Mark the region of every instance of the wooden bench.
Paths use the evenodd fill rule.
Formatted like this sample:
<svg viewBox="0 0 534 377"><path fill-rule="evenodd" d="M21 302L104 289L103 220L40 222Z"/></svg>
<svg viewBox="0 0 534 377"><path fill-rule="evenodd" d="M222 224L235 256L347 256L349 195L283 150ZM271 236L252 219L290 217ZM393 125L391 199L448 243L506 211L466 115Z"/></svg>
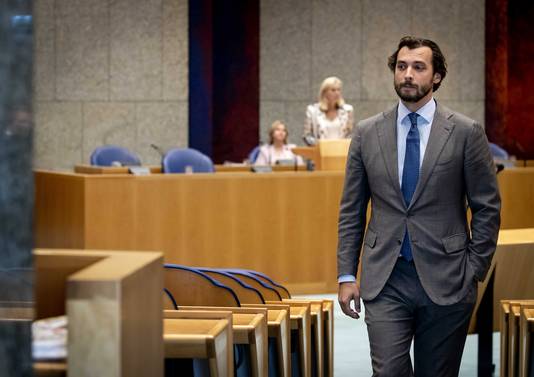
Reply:
<svg viewBox="0 0 534 377"><path fill-rule="evenodd" d="M249 346L251 357L251 369L254 376L261 376L268 373L268 331L269 325L268 316L265 308L238 310L241 303L238 295L229 287L198 269L174 266L169 266L165 270L165 288L169 291L180 312L184 307L191 311L195 308L210 306L214 310L225 308L235 314L234 322L239 324L233 327L235 344L245 344ZM271 328L279 327L283 321L270 321ZM282 332L278 330L273 330L274 335ZM288 309L284 315L288 316ZM258 323L260 317L264 318Z"/></svg>
<svg viewBox="0 0 534 377"><path fill-rule="evenodd" d="M298 300L290 299L289 291L266 276L253 271L241 270L226 270L256 289L264 296L267 304L276 304L283 303L292 306L308 305L310 309L310 316L311 320L309 333L313 330L314 337L313 348L315 357L312 360L311 355L305 355L311 351L311 339L304 338L308 331L304 329L300 330L298 320L293 321L292 325L292 329L298 331L299 337L299 343L304 354L300 357L302 368L304 373L312 373L312 367L315 368L315 373L318 377L329 376L333 376L333 302L326 300L310 300L302 299ZM328 339L324 336L328 332ZM324 320L327 315L328 321Z"/></svg>
<svg viewBox="0 0 534 377"><path fill-rule="evenodd" d="M333 323L333 300L314 300L304 299L308 302L313 303L311 312L312 320L312 327L317 321L318 304L321 304L323 322L321 330L319 327L315 328L316 334L315 350L320 357L319 363L324 367L320 368L323 372L324 376L333 376L333 334L334 330ZM251 270L244 270L261 282L268 285L273 289L277 291L283 302L291 302L291 294L283 285L279 284L271 278L263 273ZM240 270L228 270L231 272Z"/></svg>
<svg viewBox="0 0 534 377"><path fill-rule="evenodd" d="M267 346L268 328L268 314L266 309L262 308L257 309L249 308L225 308L224 310L232 313L233 327L233 342L237 345L241 344L250 346L251 360L251 371L253 376L263 376L268 374ZM204 312L219 312L222 308L214 307L184 306L180 306L179 311L165 311L166 318L170 314L187 312L194 313L199 311Z"/></svg>

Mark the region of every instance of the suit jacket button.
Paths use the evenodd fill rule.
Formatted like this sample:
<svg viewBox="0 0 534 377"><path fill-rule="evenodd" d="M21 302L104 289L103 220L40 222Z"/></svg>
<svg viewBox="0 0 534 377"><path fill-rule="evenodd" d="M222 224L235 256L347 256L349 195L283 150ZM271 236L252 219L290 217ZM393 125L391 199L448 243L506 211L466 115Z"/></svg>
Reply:
<svg viewBox="0 0 534 377"><path fill-rule="evenodd" d="M398 244L402 244L402 240L400 239L397 240Z"/></svg>

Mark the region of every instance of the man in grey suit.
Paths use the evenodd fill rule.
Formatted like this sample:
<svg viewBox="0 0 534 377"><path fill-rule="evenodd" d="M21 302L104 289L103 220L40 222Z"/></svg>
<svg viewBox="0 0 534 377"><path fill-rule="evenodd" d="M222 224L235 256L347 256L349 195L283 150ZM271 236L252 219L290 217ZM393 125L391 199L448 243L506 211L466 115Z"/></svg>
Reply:
<svg viewBox="0 0 534 377"><path fill-rule="evenodd" d="M404 36L388 62L394 74L394 87L401 101L395 107L360 122L355 129L349 151L339 219L338 264L339 302L344 314L359 319L361 297L364 302L374 376L457 376L470 319L476 298L476 282L484 280L495 250L500 222L500 201L494 167L484 131L480 124L437 103L433 98L447 72L445 59L437 44L427 39ZM414 363L413 368L409 354L412 339L414 343ZM366 231L366 213L371 200L371 217ZM360 286L355 278L361 260ZM469 225L467 220L467 206L473 215Z"/></svg>

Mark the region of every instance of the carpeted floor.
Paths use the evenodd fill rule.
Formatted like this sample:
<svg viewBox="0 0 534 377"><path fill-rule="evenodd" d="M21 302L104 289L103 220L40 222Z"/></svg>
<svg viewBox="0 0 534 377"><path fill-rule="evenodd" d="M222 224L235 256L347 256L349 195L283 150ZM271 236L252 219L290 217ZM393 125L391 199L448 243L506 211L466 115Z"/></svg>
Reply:
<svg viewBox="0 0 534 377"><path fill-rule="evenodd" d="M337 295L307 295L302 297L317 298L326 298L333 299L335 303L334 340L334 375L337 377L368 377L372 375L368 341L366 327L363 319L355 320L345 316L341 311L337 302ZM477 373L477 335L469 335L467 339L462 361L460 376L465 377L476 377ZM494 350L495 376L499 376L499 333L495 333L493 344Z"/></svg>

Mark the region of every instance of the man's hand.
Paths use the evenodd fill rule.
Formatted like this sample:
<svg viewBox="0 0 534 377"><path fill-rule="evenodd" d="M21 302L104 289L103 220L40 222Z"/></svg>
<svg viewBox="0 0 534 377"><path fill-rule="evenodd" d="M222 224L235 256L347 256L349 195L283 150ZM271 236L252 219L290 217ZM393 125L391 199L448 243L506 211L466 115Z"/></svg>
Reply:
<svg viewBox="0 0 534 377"><path fill-rule="evenodd" d="M340 306L344 314L352 318L357 319L360 317L359 314L361 310L360 305L360 292L359 287L357 282L345 282L339 284L339 288L338 299ZM354 302L354 311L351 307L351 302Z"/></svg>

